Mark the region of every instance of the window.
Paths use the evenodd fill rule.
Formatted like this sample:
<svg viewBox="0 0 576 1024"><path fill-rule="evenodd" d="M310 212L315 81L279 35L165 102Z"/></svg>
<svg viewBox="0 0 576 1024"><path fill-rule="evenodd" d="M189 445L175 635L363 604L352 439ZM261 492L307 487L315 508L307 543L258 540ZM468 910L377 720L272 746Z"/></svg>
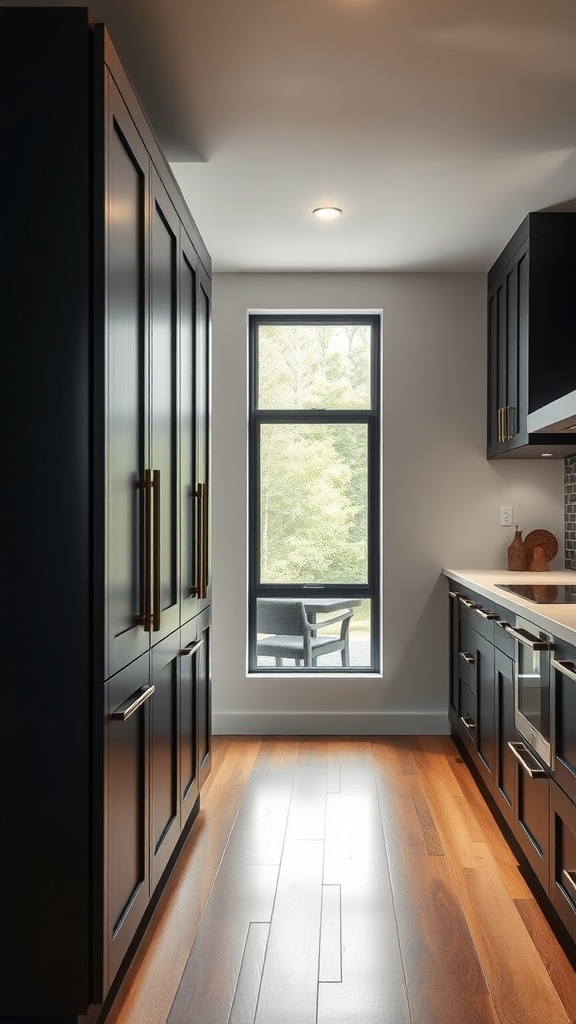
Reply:
<svg viewBox="0 0 576 1024"><path fill-rule="evenodd" d="M329 315L250 315L249 323L250 381L249 462L249 671L358 672L379 669L380 491L380 317L376 315Z"/></svg>

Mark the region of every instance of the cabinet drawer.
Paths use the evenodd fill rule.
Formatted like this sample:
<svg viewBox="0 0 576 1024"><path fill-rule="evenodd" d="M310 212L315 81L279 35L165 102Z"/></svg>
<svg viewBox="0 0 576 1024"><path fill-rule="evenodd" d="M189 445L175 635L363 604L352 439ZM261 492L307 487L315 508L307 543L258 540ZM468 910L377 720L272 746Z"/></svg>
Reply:
<svg viewBox="0 0 576 1024"><path fill-rule="evenodd" d="M477 668L476 645L476 635L474 630L470 626L463 622L460 623L460 638L458 656L458 671L459 677L470 689L474 693L476 693L476 674Z"/></svg>
<svg viewBox="0 0 576 1024"><path fill-rule="evenodd" d="M474 628L476 632L492 643L494 642L494 623L498 615L487 603L478 603L474 610L472 619Z"/></svg>
<svg viewBox="0 0 576 1024"><path fill-rule="evenodd" d="M462 737L475 752L476 748L477 714L477 701L476 696L464 682L460 679L459 686L458 719L458 731Z"/></svg>
<svg viewBox="0 0 576 1024"><path fill-rule="evenodd" d="M502 616L499 615L498 619L494 620L494 631L493 638L495 647L508 657L514 660L515 654L515 642L513 638L507 631L505 625L512 625L511 619L513 614L502 611Z"/></svg>
<svg viewBox="0 0 576 1024"><path fill-rule="evenodd" d="M551 664L551 684L553 716L553 770L554 778L571 800L576 801L576 649L561 649Z"/></svg>
<svg viewBox="0 0 576 1024"><path fill-rule="evenodd" d="M550 799L550 779L540 762L521 741L515 741L510 744L516 759L515 814L515 836L545 892L549 890L549 845L550 819L549 815Z"/></svg>
<svg viewBox="0 0 576 1024"><path fill-rule="evenodd" d="M551 785L551 866L550 895L552 903L559 916L570 935L576 942L576 807L552 780Z"/></svg>
<svg viewBox="0 0 576 1024"><path fill-rule="evenodd" d="M475 616L474 614L477 603L476 599L474 597L463 594L459 594L458 600L459 604L461 624L466 624L473 629L475 628Z"/></svg>

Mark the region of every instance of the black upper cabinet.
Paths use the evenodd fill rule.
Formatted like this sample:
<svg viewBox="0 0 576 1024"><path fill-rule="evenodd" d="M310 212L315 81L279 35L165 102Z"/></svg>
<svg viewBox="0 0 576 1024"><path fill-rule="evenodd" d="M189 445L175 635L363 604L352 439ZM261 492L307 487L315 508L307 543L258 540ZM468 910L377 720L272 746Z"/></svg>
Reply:
<svg viewBox="0 0 576 1024"><path fill-rule="evenodd" d="M158 888L197 812L200 785L210 766L209 557L209 341L210 257L104 26L95 23L87 7L0 7L0 190L4 200L0 238L1 319L3 348L0 400L4 492L0 538L3 595L2 712L6 724L0 754L0 811L3 832L0 889L0 1019L67 1021L95 1013L154 905ZM200 645L183 681L180 632L194 618Z"/></svg>
<svg viewBox="0 0 576 1024"><path fill-rule="evenodd" d="M524 220L488 274L488 414L487 457L537 458L546 452L562 458L576 451L576 439L570 434L529 434L527 428L527 415L576 388L576 363L573 358L573 341L576 319L576 213L531 213Z"/></svg>

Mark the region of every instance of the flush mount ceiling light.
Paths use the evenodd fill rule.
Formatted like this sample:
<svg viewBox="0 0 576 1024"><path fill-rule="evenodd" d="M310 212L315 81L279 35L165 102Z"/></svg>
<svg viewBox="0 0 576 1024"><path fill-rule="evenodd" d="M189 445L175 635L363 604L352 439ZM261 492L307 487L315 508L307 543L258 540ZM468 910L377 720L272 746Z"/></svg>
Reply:
<svg viewBox="0 0 576 1024"><path fill-rule="evenodd" d="M329 220L338 218L342 213L341 209L334 207L319 207L312 211L314 215L320 219Z"/></svg>

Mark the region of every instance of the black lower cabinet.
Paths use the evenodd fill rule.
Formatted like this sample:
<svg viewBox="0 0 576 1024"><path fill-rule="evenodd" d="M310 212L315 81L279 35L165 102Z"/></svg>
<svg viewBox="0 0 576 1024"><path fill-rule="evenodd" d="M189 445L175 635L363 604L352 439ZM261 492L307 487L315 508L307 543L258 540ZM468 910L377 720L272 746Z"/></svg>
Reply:
<svg viewBox="0 0 576 1024"><path fill-rule="evenodd" d="M495 656L495 762L493 796L497 806L508 826L513 829L514 825L514 809L516 760L509 743L516 741L516 734L514 724L514 682L513 678L514 664L511 658L496 649Z"/></svg>
<svg viewBox="0 0 576 1024"><path fill-rule="evenodd" d="M515 704L516 644L504 610L497 605L487 608L485 599L466 590L450 593L450 688L449 717L455 738L515 854L523 860L537 896L548 910L556 925L562 923L572 940L576 940L576 648L555 640L550 682L552 764L548 767L522 738L515 726ZM576 946L570 952L576 963Z"/></svg>
<svg viewBox="0 0 576 1024"><path fill-rule="evenodd" d="M495 656L494 645L482 635L476 633L477 691L477 719L476 742L477 765L481 776L490 792L492 792L495 760Z"/></svg>
<svg viewBox="0 0 576 1024"><path fill-rule="evenodd" d="M104 747L105 779L105 832L104 891L107 895L105 903L104 995L108 989L134 937L148 904L150 895L149 830L149 748L151 703L155 695L150 682L150 661L146 653L107 683L107 706Z"/></svg>
<svg viewBox="0 0 576 1024"><path fill-rule="evenodd" d="M555 910L571 938L576 942L576 806L553 780L551 786L551 852L550 899Z"/></svg>
<svg viewBox="0 0 576 1024"><path fill-rule="evenodd" d="M194 809L201 786L209 772L211 744L210 737L211 704L210 697L210 620L208 612L203 612L181 628L180 635L180 695L179 746L180 766L179 783L181 820L183 826Z"/></svg>
<svg viewBox="0 0 576 1024"><path fill-rule="evenodd" d="M151 650L151 681L155 688L150 710L150 811L151 883L153 890L158 883L178 842L180 831L178 780L179 764L179 686L180 630L176 631Z"/></svg>
<svg viewBox="0 0 576 1024"><path fill-rule="evenodd" d="M199 809L200 787L210 768L210 613L208 609L174 632L110 680L104 687L106 693L104 741L105 784L104 789L104 861L103 865L104 927L102 985L96 985L96 1001L107 995L136 936L145 916L149 917L162 884Z"/></svg>
<svg viewBox="0 0 576 1024"><path fill-rule="evenodd" d="M549 886L549 861L550 795L550 778L536 757L519 739L510 745L516 759L515 774L514 834L517 841L545 892Z"/></svg>
<svg viewBox="0 0 576 1024"><path fill-rule="evenodd" d="M201 643L198 650L197 669L198 709L198 748L199 782L203 785L211 770L212 703L211 698L211 632L209 611L206 611L196 618L197 638Z"/></svg>

